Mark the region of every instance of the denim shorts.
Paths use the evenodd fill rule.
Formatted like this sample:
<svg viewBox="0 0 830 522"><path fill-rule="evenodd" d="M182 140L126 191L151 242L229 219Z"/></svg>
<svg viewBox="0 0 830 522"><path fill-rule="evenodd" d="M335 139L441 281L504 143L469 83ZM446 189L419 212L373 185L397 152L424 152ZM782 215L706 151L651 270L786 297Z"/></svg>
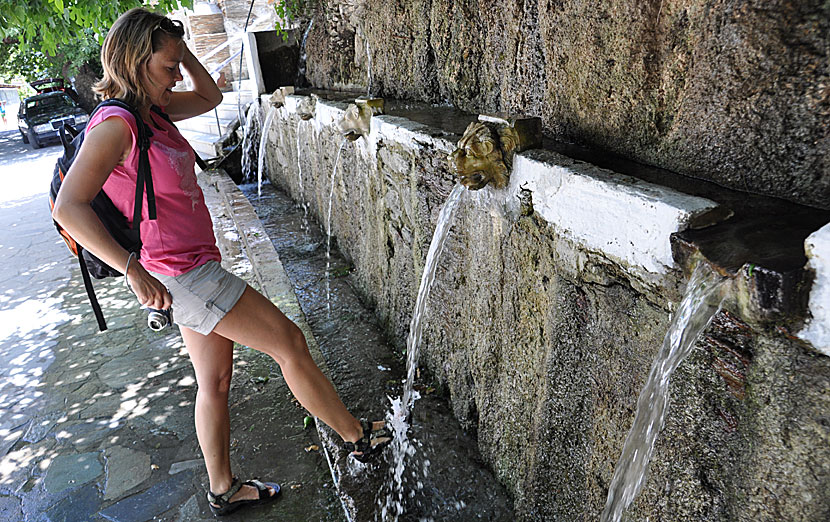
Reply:
<svg viewBox="0 0 830 522"><path fill-rule="evenodd" d="M189 328L203 335L209 334L219 322L235 305L242 295L247 285L245 281L226 270L217 261L210 261L179 276L170 276L152 273L168 290L172 297L172 321L180 326Z"/></svg>

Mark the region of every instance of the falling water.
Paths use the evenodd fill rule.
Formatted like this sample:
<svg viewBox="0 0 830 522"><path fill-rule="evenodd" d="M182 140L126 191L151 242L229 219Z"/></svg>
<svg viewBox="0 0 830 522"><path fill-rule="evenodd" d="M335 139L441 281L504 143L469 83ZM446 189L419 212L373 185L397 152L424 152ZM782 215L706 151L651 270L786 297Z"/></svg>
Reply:
<svg viewBox="0 0 830 522"><path fill-rule="evenodd" d="M367 65L368 86L367 87L367 96L371 97L372 83L372 67L371 52L368 38L366 36L364 32L364 38L366 43Z"/></svg>
<svg viewBox="0 0 830 522"><path fill-rule="evenodd" d="M299 193L298 197L302 204L304 215L303 220L304 230L308 231L308 204L304 197L304 184L302 172L301 150L300 133L300 127L303 121L301 118L297 123L296 132L297 144L296 148L297 152L297 165L298 177Z"/></svg>
<svg viewBox="0 0 830 522"><path fill-rule="evenodd" d="M723 279L703 263L699 263L688 282L685 294L674 317L639 398L633 426L626 439L621 455L614 472L605 507L601 516L601 522L619 522L625 509L629 506L644 484L648 465L656 440L663 425L668 408L670 379L675 370L691 352L695 342L720 308L724 297L722 291L725 286Z"/></svg>
<svg viewBox="0 0 830 522"><path fill-rule="evenodd" d="M242 151L242 170L243 180L247 182L252 181L253 175L252 171L253 169L252 163L254 154L254 144L256 143L257 133L261 126L260 113L260 108L258 100L254 100L248 108L246 124L244 128Z"/></svg>
<svg viewBox="0 0 830 522"><path fill-rule="evenodd" d="M331 232L331 221L333 197L338 163L343 148L347 140L344 136L340 144L334 164L331 180L331 185L328 205L328 209L326 225L327 242L326 253L327 262L326 271L326 280L327 308L329 312L331 308L330 297L329 272L330 272Z"/></svg>
<svg viewBox="0 0 830 522"><path fill-rule="evenodd" d="M407 340L407 377L403 393L403 405L405 415L411 405L410 400L418 359L422 328L421 320L427 305L427 301L435 276L438 259L444 247L457 206L465 187L457 183L440 212L436 227L427 256L421 280Z"/></svg>
<svg viewBox="0 0 830 522"><path fill-rule="evenodd" d="M305 77L307 56L306 51L306 42L311 29L313 25L314 19L312 18L302 37L299 52L299 58L297 76L295 83L296 86L301 86L301 80Z"/></svg>
<svg viewBox="0 0 830 522"><path fill-rule="evenodd" d="M422 320L431 288L434 281L438 260L446 242L456 209L465 188L462 184L457 184L449 196L440 212L423 271L407 340L407 376L401 400L392 400L392 412L387 416L387 421L394 434L392 445L393 464L390 470L392 488L382 509L382 519L387 521L390 516L396 521L403 512L403 473L407 456L411 457L415 452L415 447L407 436L409 412L418 396L413 388L422 332ZM429 464L426 460L425 467Z"/></svg>
<svg viewBox="0 0 830 522"><path fill-rule="evenodd" d="M271 106L268 111L265 121L261 129L260 136L259 147L257 157L258 161L257 172L257 192L258 198L261 197L261 187L264 173L265 163L265 148L268 137L268 131L277 113L277 107Z"/></svg>

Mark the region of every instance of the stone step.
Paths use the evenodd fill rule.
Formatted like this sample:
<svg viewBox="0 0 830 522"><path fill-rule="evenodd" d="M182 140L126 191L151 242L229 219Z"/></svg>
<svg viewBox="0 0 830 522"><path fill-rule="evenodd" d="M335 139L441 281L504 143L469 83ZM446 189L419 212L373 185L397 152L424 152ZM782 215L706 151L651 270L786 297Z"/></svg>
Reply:
<svg viewBox="0 0 830 522"><path fill-rule="evenodd" d="M177 122L177 126L181 130L185 129L192 130L208 134L213 134L220 136L228 132L232 127L236 119L235 114L233 118L223 117L220 116L217 124L217 118L215 113L213 111L191 118Z"/></svg>
<svg viewBox="0 0 830 522"><path fill-rule="evenodd" d="M233 82L234 90L223 93L223 102L231 102L236 103L236 99L241 99L242 103L251 102L254 98L253 90L247 80L243 80L240 88L240 82Z"/></svg>
<svg viewBox="0 0 830 522"><path fill-rule="evenodd" d="M188 129L181 129L181 133L188 141L196 152L205 160L218 156L221 151L221 136L214 134L210 134Z"/></svg>
<svg viewBox="0 0 830 522"><path fill-rule="evenodd" d="M240 106L243 114L249 102L243 101L238 106L236 100L226 100L214 109L218 112L220 119L230 119L232 120L237 119ZM207 114L213 114L213 111Z"/></svg>

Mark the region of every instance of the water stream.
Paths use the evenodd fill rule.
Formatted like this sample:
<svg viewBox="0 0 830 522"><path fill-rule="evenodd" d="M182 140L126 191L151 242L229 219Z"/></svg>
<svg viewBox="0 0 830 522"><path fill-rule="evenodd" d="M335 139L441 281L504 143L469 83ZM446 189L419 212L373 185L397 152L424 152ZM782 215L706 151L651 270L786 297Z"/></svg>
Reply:
<svg viewBox="0 0 830 522"><path fill-rule="evenodd" d="M368 79L367 92L367 97L371 97L372 79L372 65L370 45L368 39L364 33L364 38L366 42L367 66L367 75Z"/></svg>
<svg viewBox="0 0 830 522"><path fill-rule="evenodd" d="M656 440L663 426L669 405L670 380L673 373L692 351L695 342L720 308L723 300L724 280L707 265L699 263L688 282L685 294L676 312L644 386L639 396L633 425L626 439L609 488L606 504L601 516L601 522L620 522L623 513L635 498L645 482L646 473Z"/></svg>
<svg viewBox="0 0 830 522"><path fill-rule="evenodd" d="M259 145L257 157L258 161L257 172L257 193L258 197L261 197L261 189L265 166L265 149L268 137L268 131L277 113L277 107L272 105L269 109L264 123L261 129Z"/></svg>
<svg viewBox="0 0 830 522"><path fill-rule="evenodd" d="M390 470L392 488L381 508L382 520L397 520L404 512L404 473L407 457L412 457L416 450L408 435L410 411L419 395L413 388L419 354L422 331L422 322L431 288L434 281L438 260L446 242L458 204L465 190L463 185L457 183L441 210L425 263L407 340L407 369L405 385L400 399L392 400L392 410L387 416L387 422L394 433L392 445L392 464ZM424 461L425 468L429 468L429 461Z"/></svg>
<svg viewBox="0 0 830 522"><path fill-rule="evenodd" d="M300 204L267 180L263 182L261 199L257 197L255 182L239 186L256 209L291 281L309 326L328 365L340 396L352 412L373 419L381 419L388 409L387 396L400 397L406 369L377 320L375 310L368 308L356 290L360 269L342 270L351 266L351 261L342 255L333 241L331 249L331 312L324 305L326 281L322 276L328 261L325 249L325 207L321 208L319 226L312 211L309 216L310 226L306 227ZM484 463L473 435L463 431L444 395L425 390L407 420L409 445L418 448L415 458L408 458L403 475L407 489L403 498L406 507L398 522L411 521L468 522L474 520L507 522L515 520L512 503L507 493ZM356 506L355 521L381 520L380 507L389 491L389 477L384 470L392 463L392 448L388 448L372 465L373 469L354 471L362 465L350 458L338 471L341 498L346 494L349 503ZM307 184L310 170L305 168ZM286 190L294 183L285 183Z"/></svg>
<svg viewBox="0 0 830 522"><path fill-rule="evenodd" d="M297 165L298 179L299 193L298 198L302 205L304 216L304 225L307 230L308 228L308 214L309 208L304 196L304 183L302 171L301 151L300 130L303 120L299 119L297 123L296 132L296 138L297 144L296 148L297 156Z"/></svg>
<svg viewBox="0 0 830 522"><path fill-rule="evenodd" d="M307 59L306 48L306 42L313 25L314 18L312 18L302 37L299 50L299 56L297 76L296 78L295 85L299 86L304 85L301 83L305 76Z"/></svg>
<svg viewBox="0 0 830 522"><path fill-rule="evenodd" d="M260 127L260 108L258 100L255 99L250 105L247 112L246 122L243 128L242 159L242 177L245 182L253 180L253 167L254 145L256 142L257 133Z"/></svg>
<svg viewBox="0 0 830 522"><path fill-rule="evenodd" d="M347 139L344 136L339 147L334 164L331 179L331 185L328 204L328 208L326 224L326 232L327 236L326 245L326 257L327 259L326 274L327 311L331 311L331 298L329 281L331 265L331 221L333 201L333 197L336 180L337 168L340 156Z"/></svg>

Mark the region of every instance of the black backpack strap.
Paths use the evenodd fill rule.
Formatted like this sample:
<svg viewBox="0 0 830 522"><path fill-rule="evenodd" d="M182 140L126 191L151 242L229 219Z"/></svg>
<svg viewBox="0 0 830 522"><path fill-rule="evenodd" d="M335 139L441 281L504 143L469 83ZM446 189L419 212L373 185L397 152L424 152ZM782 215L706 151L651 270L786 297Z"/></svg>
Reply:
<svg viewBox="0 0 830 522"><path fill-rule="evenodd" d="M90 275L83 254L83 247L78 243L78 257L85 288L96 319L100 330L103 331L107 330L107 326L99 303L95 294Z"/></svg>
<svg viewBox="0 0 830 522"><path fill-rule="evenodd" d="M194 150L194 154L196 163L200 168L203 172L209 169L209 167L207 163L200 157L198 153Z"/></svg>
<svg viewBox="0 0 830 522"><path fill-rule="evenodd" d="M146 186L148 205L148 217L152 220L156 220L156 207L148 152L149 148L149 138L146 134L142 137L139 131L139 157L135 199L133 221L133 229L138 230L140 225L144 190Z"/></svg>
<svg viewBox="0 0 830 522"><path fill-rule="evenodd" d="M143 203L143 197L146 189L148 204L148 216L150 220L156 220L156 206L149 160L150 139L153 135L152 131L135 108L121 99L109 99L104 101L96 107L96 111L103 106L116 106L129 111L134 118L138 132L137 143L139 150L139 157L132 228L139 232ZM159 111L153 106L151 110Z"/></svg>
<svg viewBox="0 0 830 522"><path fill-rule="evenodd" d="M71 143L74 139L80 133L75 128L67 123L65 123L59 127L59 137L64 149L64 155L68 157L72 155L71 147Z"/></svg>

